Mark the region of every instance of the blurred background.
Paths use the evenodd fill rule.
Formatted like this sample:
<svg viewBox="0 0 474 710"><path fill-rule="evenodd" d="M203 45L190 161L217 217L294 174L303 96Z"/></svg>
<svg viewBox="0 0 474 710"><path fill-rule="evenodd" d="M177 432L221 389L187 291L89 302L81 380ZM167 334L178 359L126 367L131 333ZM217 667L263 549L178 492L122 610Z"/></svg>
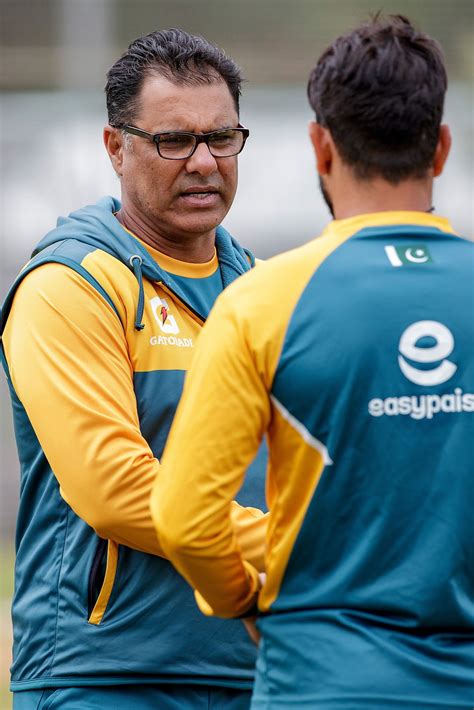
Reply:
<svg viewBox="0 0 474 710"><path fill-rule="evenodd" d="M102 145L102 130L106 117L103 89L107 69L136 37L156 29L179 27L202 35L224 48L242 67L247 80L243 88L241 119L252 133L240 160L240 188L225 227L262 258L295 246L317 235L330 217L320 197L306 127L312 116L305 97L307 77L319 54L336 37L381 8L381 3L370 0L65 0L0 0L1 64L0 165L1 188L0 221L0 300L37 241L54 226L57 217L107 194L119 195L119 186ZM473 135L474 3L470 0L389 1L383 2L384 13L402 13L442 43L446 56L450 81L445 116L453 131L453 150L445 173L437 182L434 203L437 213L449 215L458 233L473 237ZM19 479L5 378L0 377L1 417L0 452L0 609L1 619L0 710L10 707L6 689L10 652L9 599L12 587L14 525Z"/></svg>

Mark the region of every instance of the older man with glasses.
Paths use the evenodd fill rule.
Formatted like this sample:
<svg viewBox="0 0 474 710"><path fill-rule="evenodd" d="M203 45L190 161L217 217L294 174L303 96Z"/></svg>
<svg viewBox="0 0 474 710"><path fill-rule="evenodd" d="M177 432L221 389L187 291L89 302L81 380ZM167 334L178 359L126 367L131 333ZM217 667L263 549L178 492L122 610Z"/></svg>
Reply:
<svg viewBox="0 0 474 710"><path fill-rule="evenodd" d="M240 71L231 59L209 42L176 29L139 37L109 71L106 90L109 123L104 131L105 146L121 185L121 202L109 197L69 215L41 241L7 296L1 322L5 366L11 391L22 476L18 524L12 680L15 710L35 708L153 710L219 708L242 710L248 707L256 653L240 621L206 620L196 608L192 591L164 557L152 521L148 503L152 484L161 471L159 463L199 333L217 296L226 286L254 265L254 258L220 226L232 203L237 185L237 157L250 132L239 124ZM265 526L263 486L265 455L261 452L250 467L248 481L232 511L243 554L261 569Z"/></svg>

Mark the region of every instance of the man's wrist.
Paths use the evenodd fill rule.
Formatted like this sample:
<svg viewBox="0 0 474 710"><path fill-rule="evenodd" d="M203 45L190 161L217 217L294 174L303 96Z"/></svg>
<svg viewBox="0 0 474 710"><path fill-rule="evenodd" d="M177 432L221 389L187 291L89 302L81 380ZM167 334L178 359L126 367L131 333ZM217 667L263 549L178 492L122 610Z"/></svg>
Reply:
<svg viewBox="0 0 474 710"><path fill-rule="evenodd" d="M243 619L247 619L252 617L256 617L259 615L258 600L260 591L265 583L266 581L266 573L260 572L258 575L258 586L253 597L251 606L244 612L234 618Z"/></svg>
<svg viewBox="0 0 474 710"><path fill-rule="evenodd" d="M255 597L251 606L244 612L235 618L238 619L246 619L258 616L259 612L258 605L258 592Z"/></svg>

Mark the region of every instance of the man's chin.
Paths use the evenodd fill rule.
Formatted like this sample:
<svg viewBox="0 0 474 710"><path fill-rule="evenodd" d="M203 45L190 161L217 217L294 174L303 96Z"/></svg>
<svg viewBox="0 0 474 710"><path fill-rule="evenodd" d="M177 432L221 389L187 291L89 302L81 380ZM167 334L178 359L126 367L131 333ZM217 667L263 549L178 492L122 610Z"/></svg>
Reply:
<svg viewBox="0 0 474 710"><path fill-rule="evenodd" d="M225 216L222 212L217 213L213 212L209 212L206 214L196 214L188 215L187 218L180 220L176 222L176 231L184 234L188 234L190 238L202 236L214 232L218 225L221 223Z"/></svg>

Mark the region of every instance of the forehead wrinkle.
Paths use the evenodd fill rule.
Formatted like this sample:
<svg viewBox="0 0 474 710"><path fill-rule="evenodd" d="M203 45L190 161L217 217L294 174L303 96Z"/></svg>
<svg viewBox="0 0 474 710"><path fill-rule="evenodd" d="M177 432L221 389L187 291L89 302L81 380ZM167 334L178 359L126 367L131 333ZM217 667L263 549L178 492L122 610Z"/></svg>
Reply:
<svg viewBox="0 0 474 710"><path fill-rule="evenodd" d="M138 120L148 125L139 125L151 132L178 131L204 133L228 127L235 127L238 121L238 117L232 97L225 82L218 81L208 84L210 96L203 97L200 91L193 97L193 87L184 87L173 84L163 77L155 77L159 79L164 79L165 83L160 86L160 82L147 83L142 87L139 116ZM204 92L206 87L202 86Z"/></svg>

